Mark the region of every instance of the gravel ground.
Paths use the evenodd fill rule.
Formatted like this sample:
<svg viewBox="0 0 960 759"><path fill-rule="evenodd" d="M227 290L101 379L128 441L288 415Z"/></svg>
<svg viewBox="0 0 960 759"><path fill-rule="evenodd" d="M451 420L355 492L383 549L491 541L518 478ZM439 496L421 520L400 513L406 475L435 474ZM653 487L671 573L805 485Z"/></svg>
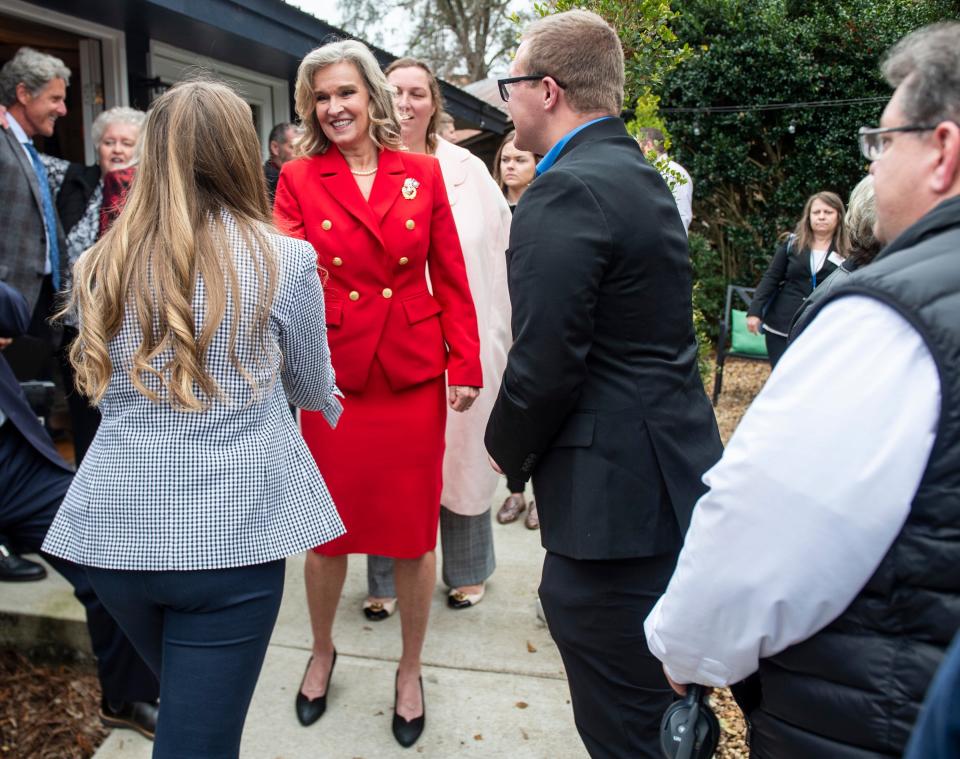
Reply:
<svg viewBox="0 0 960 759"><path fill-rule="evenodd" d="M769 365L765 362L736 359L728 359L725 365L723 391L715 410L722 438L726 444L747 408L762 387L770 372ZM716 755L716 759L748 759L749 751L745 742L745 726L742 714L728 690L724 689L714 692L710 699L711 704L720 721L722 732L719 749ZM713 390L710 384L708 391Z"/></svg>
<svg viewBox="0 0 960 759"><path fill-rule="evenodd" d="M38 664L13 651L0 650L0 759L90 759L107 734L98 717L100 694L98 681L91 666L80 664L60 665ZM718 423L724 442L728 440L746 409L769 375L767 363L729 359L725 367L724 388L716 411ZM723 732L716 759L747 759L749 755L745 742L745 728L741 713L727 690L718 690L711 697L711 703L720 720Z"/></svg>

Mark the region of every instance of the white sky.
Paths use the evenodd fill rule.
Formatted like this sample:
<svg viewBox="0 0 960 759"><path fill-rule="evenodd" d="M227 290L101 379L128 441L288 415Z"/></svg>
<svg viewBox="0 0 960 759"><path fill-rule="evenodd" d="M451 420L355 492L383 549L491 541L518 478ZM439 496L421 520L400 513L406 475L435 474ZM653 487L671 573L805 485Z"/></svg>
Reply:
<svg viewBox="0 0 960 759"><path fill-rule="evenodd" d="M372 38L368 40L400 58L408 53L407 42L411 27L404 11L396 9L382 17L379 28L373 31L379 31L383 39L379 42ZM342 21L338 0L284 0L289 4L309 13L326 22L339 27ZM532 7L531 0L515 0L511 4L511 9ZM491 74L505 74L507 68L502 62L493 67Z"/></svg>
<svg viewBox="0 0 960 759"><path fill-rule="evenodd" d="M394 55L403 56L406 52L407 38L409 27L405 20L405 12L395 10L383 17L380 31L383 37L381 47ZM285 0L290 4L335 26L341 26L341 19L338 0Z"/></svg>

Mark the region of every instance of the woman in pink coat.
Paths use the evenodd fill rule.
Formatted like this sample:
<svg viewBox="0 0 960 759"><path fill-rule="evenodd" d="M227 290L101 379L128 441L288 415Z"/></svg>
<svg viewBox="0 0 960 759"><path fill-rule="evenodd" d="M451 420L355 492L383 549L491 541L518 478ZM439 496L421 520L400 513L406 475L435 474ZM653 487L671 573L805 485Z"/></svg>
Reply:
<svg viewBox="0 0 960 759"><path fill-rule="evenodd" d="M447 417L440 518L440 531L443 554L443 581L448 587L448 607L461 610L476 605L484 596L485 582L495 569L490 509L499 478L489 466L483 440L485 425L498 391L510 343L510 307L506 273L506 253L511 215L507 202L482 161L466 150L436 136L442 104L438 82L425 62L405 57L392 63L386 71L389 83L395 87L403 142L410 152L433 154L439 161L464 256L469 284L477 314L485 390L467 413ZM365 615L374 620L386 618L396 608L390 559L373 556L368 558L368 597L364 604Z"/></svg>

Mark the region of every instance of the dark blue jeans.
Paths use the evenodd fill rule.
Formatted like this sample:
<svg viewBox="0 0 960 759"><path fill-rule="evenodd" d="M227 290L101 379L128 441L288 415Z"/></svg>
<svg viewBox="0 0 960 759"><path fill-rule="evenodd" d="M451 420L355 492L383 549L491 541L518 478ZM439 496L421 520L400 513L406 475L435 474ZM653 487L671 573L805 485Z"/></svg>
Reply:
<svg viewBox="0 0 960 759"><path fill-rule="evenodd" d="M134 571L87 568L94 590L148 664L160 678L160 710L153 757L157 759L237 759L243 725L280 606L284 580L284 560L259 565L227 569L192 571Z"/></svg>

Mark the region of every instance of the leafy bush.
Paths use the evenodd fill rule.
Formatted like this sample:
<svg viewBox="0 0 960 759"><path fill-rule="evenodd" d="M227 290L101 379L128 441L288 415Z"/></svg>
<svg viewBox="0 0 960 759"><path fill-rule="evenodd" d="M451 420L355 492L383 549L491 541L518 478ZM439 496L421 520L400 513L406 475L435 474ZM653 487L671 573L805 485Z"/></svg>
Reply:
<svg viewBox="0 0 960 759"><path fill-rule="evenodd" d="M696 52L665 75L660 105L673 142L672 156L693 175L695 219L690 231L702 235L707 246L691 234L691 254L698 288L697 303L712 326L721 309L726 282L754 285L765 270L779 234L794 227L807 197L818 190L833 190L845 198L868 169L857 148L857 127L876 124L890 90L878 71L883 52L908 32L933 21L958 17L960 2L942 0L686 0L680 18L670 21L679 41ZM730 113L672 112L668 109L852 99L878 98L877 102L832 107L785 110L746 110Z"/></svg>

